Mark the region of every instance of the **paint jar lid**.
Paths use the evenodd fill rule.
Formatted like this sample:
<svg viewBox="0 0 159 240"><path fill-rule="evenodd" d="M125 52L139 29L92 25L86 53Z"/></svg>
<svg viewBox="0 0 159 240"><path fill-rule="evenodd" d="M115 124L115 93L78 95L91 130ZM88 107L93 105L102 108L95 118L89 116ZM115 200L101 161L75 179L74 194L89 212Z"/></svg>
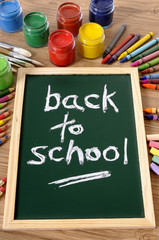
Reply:
<svg viewBox="0 0 159 240"><path fill-rule="evenodd" d="M71 32L68 31L63 29L58 29L60 30L57 30L50 34L49 39L49 47L50 47L52 51L60 53L65 52L71 49L73 46L75 42L74 39L74 37Z"/></svg>
<svg viewBox="0 0 159 240"><path fill-rule="evenodd" d="M46 26L48 26L47 18L43 13L39 12L31 12L26 15L25 16L23 20L23 26L25 30L26 31L32 33L40 33L46 29Z"/></svg>
<svg viewBox="0 0 159 240"><path fill-rule="evenodd" d="M113 4L114 0L91 0L91 3L94 7L102 10L113 7L114 3Z"/></svg>
<svg viewBox="0 0 159 240"><path fill-rule="evenodd" d="M17 14L17 10L18 11L18 13L21 8L19 3L18 0L2 0L4 1L0 1L0 15L6 18L10 18Z"/></svg>
<svg viewBox="0 0 159 240"><path fill-rule="evenodd" d="M7 73L8 73L9 64L6 57L2 54L0 54L0 77L2 77Z"/></svg>
<svg viewBox="0 0 159 240"><path fill-rule="evenodd" d="M68 23L73 23L71 22L78 21L81 17L81 13L82 15L81 9L79 5L72 2L66 2L62 4L61 4L58 9L58 16L60 20Z"/></svg>
<svg viewBox="0 0 159 240"><path fill-rule="evenodd" d="M79 30L79 36L78 36L80 41L86 45L95 45L100 44L103 40L104 35L104 31L102 27L99 24L91 22L89 23L87 23L81 26Z"/></svg>

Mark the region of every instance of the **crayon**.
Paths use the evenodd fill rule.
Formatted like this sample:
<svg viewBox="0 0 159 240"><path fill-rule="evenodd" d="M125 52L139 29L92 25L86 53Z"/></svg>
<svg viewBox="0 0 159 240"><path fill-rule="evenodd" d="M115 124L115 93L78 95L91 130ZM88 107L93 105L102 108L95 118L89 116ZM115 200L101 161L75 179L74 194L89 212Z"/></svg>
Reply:
<svg viewBox="0 0 159 240"><path fill-rule="evenodd" d="M2 113L0 116L0 120L4 119L8 117L8 115L12 113L12 111L7 111L9 112Z"/></svg>
<svg viewBox="0 0 159 240"><path fill-rule="evenodd" d="M142 84L143 87L155 90L159 90L159 84Z"/></svg>
<svg viewBox="0 0 159 240"><path fill-rule="evenodd" d="M151 73L159 71L159 64L158 66L154 66L150 68L144 69L146 70L141 71L141 74L144 74Z"/></svg>
<svg viewBox="0 0 159 240"><path fill-rule="evenodd" d="M158 175L159 175L159 168L153 161L150 165L151 170Z"/></svg>
<svg viewBox="0 0 159 240"><path fill-rule="evenodd" d="M2 186L7 182L7 178L3 177L2 177L0 181L0 188Z"/></svg>
<svg viewBox="0 0 159 240"><path fill-rule="evenodd" d="M146 35L140 40L128 49L126 50L128 51L126 51L119 56L118 60L119 60L125 57L132 52L138 48L146 42L151 38L153 37L153 32L150 32L150 33Z"/></svg>
<svg viewBox="0 0 159 240"><path fill-rule="evenodd" d="M0 145L1 145L5 142L8 137L8 135L6 136L1 138L0 141Z"/></svg>
<svg viewBox="0 0 159 240"><path fill-rule="evenodd" d="M147 63L142 65L142 66L137 69L140 71L141 71L145 69L158 64L159 62L159 58L157 58Z"/></svg>
<svg viewBox="0 0 159 240"><path fill-rule="evenodd" d="M153 155L159 156L159 150L153 147L150 149L150 153Z"/></svg>
<svg viewBox="0 0 159 240"><path fill-rule="evenodd" d="M153 147L157 149L159 149L159 142L154 141L150 141L149 143L149 147Z"/></svg>
<svg viewBox="0 0 159 240"><path fill-rule="evenodd" d="M131 46L136 42L139 40L140 36L140 34L135 35L127 44L126 44L116 53L111 57L107 63L108 64L109 64L115 61L121 54L123 52Z"/></svg>
<svg viewBox="0 0 159 240"><path fill-rule="evenodd" d="M0 127L0 133L1 133L5 130L7 130L5 129L9 126L7 125Z"/></svg>
<svg viewBox="0 0 159 240"><path fill-rule="evenodd" d="M159 45L158 45L154 46L154 47L149 49L146 51L145 51L142 53L138 55L131 60L131 62L135 62L136 60L140 60L139 59L151 54L151 53L155 52L159 50Z"/></svg>
<svg viewBox="0 0 159 240"><path fill-rule="evenodd" d="M150 115L144 115L145 119L150 120L159 120L159 115L154 115L148 114Z"/></svg>
<svg viewBox="0 0 159 240"><path fill-rule="evenodd" d="M9 103L7 102L2 103L0 105L0 109L4 107Z"/></svg>
<svg viewBox="0 0 159 240"><path fill-rule="evenodd" d="M5 96L1 98L0 99L0 103L6 102L7 101L11 99L15 96L15 93L11 93L11 94Z"/></svg>
<svg viewBox="0 0 159 240"><path fill-rule="evenodd" d="M5 112L8 111L8 108L5 108L0 110L0 115Z"/></svg>
<svg viewBox="0 0 159 240"><path fill-rule="evenodd" d="M0 196L4 194L5 190L5 188L4 187L0 187Z"/></svg>
<svg viewBox="0 0 159 240"><path fill-rule="evenodd" d="M157 79L150 79L144 80L140 80L140 83L145 84L150 83L154 84L158 84L159 82L159 78Z"/></svg>
<svg viewBox="0 0 159 240"><path fill-rule="evenodd" d="M120 50L126 43L132 39L135 35L136 34L132 33L130 34L122 41L106 56L102 61L101 63L103 64L107 62L114 54L118 52L118 50Z"/></svg>
<svg viewBox="0 0 159 240"><path fill-rule="evenodd" d="M7 132L6 131L1 133L0 134L0 138L1 138L6 135Z"/></svg>
<svg viewBox="0 0 159 240"><path fill-rule="evenodd" d="M123 24L117 32L113 39L110 43L107 48L104 52L103 54L103 58L105 58L108 53L111 52L111 51L114 47L117 42L120 38L125 30L127 26L126 24Z"/></svg>
<svg viewBox="0 0 159 240"><path fill-rule="evenodd" d="M159 157L154 155L152 159L152 161L158 164L159 164Z"/></svg>
<svg viewBox="0 0 159 240"><path fill-rule="evenodd" d="M137 55L144 51L152 46L157 43L158 40L159 42L159 38L157 38L144 45L132 52L127 55L126 57L122 58L123 59L119 61L122 62L120 63L125 62L131 59Z"/></svg>
<svg viewBox="0 0 159 240"><path fill-rule="evenodd" d="M0 120L0 126L4 125L11 117L7 117L6 119Z"/></svg>
<svg viewBox="0 0 159 240"><path fill-rule="evenodd" d="M153 53L138 60L132 63L131 66L134 67L146 62L155 58L159 56L159 50Z"/></svg>
<svg viewBox="0 0 159 240"><path fill-rule="evenodd" d="M14 92L16 88L15 87L13 88L9 88L5 90L0 92L0 97L2 97L13 92L13 90Z"/></svg>
<svg viewBox="0 0 159 240"><path fill-rule="evenodd" d="M151 114L151 113L154 114L159 114L159 108L146 108L148 109L143 109L144 112Z"/></svg>
<svg viewBox="0 0 159 240"><path fill-rule="evenodd" d="M153 79L159 78L159 73L154 74L146 75L140 78L140 80Z"/></svg>

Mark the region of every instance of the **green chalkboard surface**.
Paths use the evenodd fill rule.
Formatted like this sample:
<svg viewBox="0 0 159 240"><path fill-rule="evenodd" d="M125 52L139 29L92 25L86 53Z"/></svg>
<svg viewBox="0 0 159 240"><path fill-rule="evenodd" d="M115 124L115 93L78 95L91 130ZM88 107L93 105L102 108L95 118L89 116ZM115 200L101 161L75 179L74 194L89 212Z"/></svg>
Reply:
<svg viewBox="0 0 159 240"><path fill-rule="evenodd" d="M23 69L19 71L17 85L8 170L8 182L3 225L5 229L22 229L27 228L50 229L65 229L127 227L154 227L155 225L149 169L140 92L137 69L131 69L77 68L39 68L35 69Z"/></svg>
<svg viewBox="0 0 159 240"><path fill-rule="evenodd" d="M143 199L142 194L140 175L133 104L131 83L129 74L106 75L93 75L55 75L27 76L26 80L21 131L21 136L19 152L19 163L16 198L15 219L70 219L74 218L78 219L83 218L140 218L144 217ZM87 178L70 179L69 181L61 183L56 183L57 180L93 173L99 173L93 180L94 175L88 175L88 181L77 182L79 180ZM74 184L67 185L65 184L75 182Z"/></svg>

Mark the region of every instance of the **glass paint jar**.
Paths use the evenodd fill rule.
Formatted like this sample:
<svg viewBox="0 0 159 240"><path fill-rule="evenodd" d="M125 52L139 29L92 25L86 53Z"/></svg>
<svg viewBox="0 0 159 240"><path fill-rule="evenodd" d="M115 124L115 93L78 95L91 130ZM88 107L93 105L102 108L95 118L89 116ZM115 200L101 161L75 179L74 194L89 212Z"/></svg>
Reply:
<svg viewBox="0 0 159 240"><path fill-rule="evenodd" d="M94 22L100 24L103 28L107 28L112 25L113 19L114 7L113 0L91 0L91 2L89 8L89 20L90 22Z"/></svg>
<svg viewBox="0 0 159 240"><path fill-rule="evenodd" d="M82 12L80 6L72 2L67 2L62 4L61 4L58 9L57 16L57 23L58 29L65 29L69 31L75 36L77 36L80 28L82 24Z"/></svg>
<svg viewBox="0 0 159 240"><path fill-rule="evenodd" d="M3 31L11 33L12 32L16 32L21 30L23 25L23 22L22 9L18 1L19 0L2 0L4 1L0 1L0 27Z"/></svg>
<svg viewBox="0 0 159 240"><path fill-rule="evenodd" d="M0 54L0 90L3 90L8 88L13 82L13 75L11 67L8 61L7 62L7 58L4 55Z"/></svg>
<svg viewBox="0 0 159 240"><path fill-rule="evenodd" d="M49 54L51 62L58 66L66 66L71 64L75 59L75 42L74 37L71 32L68 31L63 29L59 29L50 34L49 39L48 46L49 50Z"/></svg>
<svg viewBox="0 0 159 240"><path fill-rule="evenodd" d="M91 59L99 57L103 52L104 48L104 43L105 37L103 28L98 24L96 23L87 23L83 25L82 25L79 31L78 40L78 50L79 52L83 57Z"/></svg>
<svg viewBox="0 0 159 240"><path fill-rule="evenodd" d="M49 24L47 20L47 18L43 13L39 12L30 12L24 17L23 24L23 29L26 42L29 46L34 47L36 48L45 46L48 42L49 32Z"/></svg>

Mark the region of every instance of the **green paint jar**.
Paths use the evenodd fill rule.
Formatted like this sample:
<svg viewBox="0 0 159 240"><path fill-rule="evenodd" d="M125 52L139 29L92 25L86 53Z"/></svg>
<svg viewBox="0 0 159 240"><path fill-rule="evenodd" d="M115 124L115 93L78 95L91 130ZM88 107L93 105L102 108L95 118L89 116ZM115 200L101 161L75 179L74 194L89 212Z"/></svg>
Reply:
<svg viewBox="0 0 159 240"><path fill-rule="evenodd" d="M49 24L47 20L47 18L43 13L39 12L31 12L26 15L25 16L23 20L23 29L26 42L29 46L34 47L36 48L45 46L48 42L49 32Z"/></svg>
<svg viewBox="0 0 159 240"><path fill-rule="evenodd" d="M7 58L4 55L0 54L0 90L4 90L8 88L13 82L13 75L11 67L8 61L7 62Z"/></svg>

